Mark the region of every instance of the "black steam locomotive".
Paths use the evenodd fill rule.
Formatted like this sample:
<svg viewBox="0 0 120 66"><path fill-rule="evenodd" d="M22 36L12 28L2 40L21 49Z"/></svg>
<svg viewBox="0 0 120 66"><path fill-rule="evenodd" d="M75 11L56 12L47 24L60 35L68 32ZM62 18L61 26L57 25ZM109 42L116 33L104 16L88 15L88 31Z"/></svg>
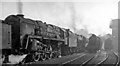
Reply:
<svg viewBox="0 0 120 66"><path fill-rule="evenodd" d="M24 15L20 14L16 15L10 15L1 22L2 26L2 55L6 57L7 59L8 55L14 54L15 55L28 54L30 61L35 61L44 60L56 57L68 55L73 53L73 50L71 51L72 44L75 47L77 47L78 37L80 37L76 34L70 31L69 29L61 28L57 26L50 24L46 24L46 22L43 23L42 21L34 20L26 18L24 18Z"/></svg>
<svg viewBox="0 0 120 66"><path fill-rule="evenodd" d="M113 50L113 46L112 37L107 37L109 38L105 39L104 44L104 49L107 51Z"/></svg>
<svg viewBox="0 0 120 66"><path fill-rule="evenodd" d="M74 33L68 29L62 28L59 27L51 24L46 24L46 22L39 21L37 20L33 20L28 18L24 18L24 15L20 14L16 15L10 15L1 22L2 26L2 48L1 47L0 49L2 49L2 55L5 56L8 62L8 55L15 54L13 55L18 55L27 54L27 61L36 61L49 59L53 58L67 55L86 50L88 50L91 49L87 47L87 49L86 49L85 45L87 42L86 38L77 34ZM82 37L84 39L80 40L82 39L78 39ZM98 50L97 48L96 50Z"/></svg>
<svg viewBox="0 0 120 66"><path fill-rule="evenodd" d="M95 53L100 50L102 49L102 44L103 44L100 37L97 36L93 34L92 35L89 39L88 45L86 46L86 50L91 53Z"/></svg>

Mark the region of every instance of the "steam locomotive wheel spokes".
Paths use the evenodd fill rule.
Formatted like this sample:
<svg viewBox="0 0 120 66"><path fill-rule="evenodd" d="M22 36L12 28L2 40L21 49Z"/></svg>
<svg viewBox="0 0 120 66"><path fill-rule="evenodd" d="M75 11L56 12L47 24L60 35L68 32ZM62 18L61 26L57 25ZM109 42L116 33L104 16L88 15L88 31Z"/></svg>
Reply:
<svg viewBox="0 0 120 66"><path fill-rule="evenodd" d="M42 61L43 60L46 60L46 54L44 52L41 56Z"/></svg>
<svg viewBox="0 0 120 66"><path fill-rule="evenodd" d="M5 61L5 55L2 55L1 60L2 58L2 62Z"/></svg>
<svg viewBox="0 0 120 66"><path fill-rule="evenodd" d="M51 59L52 57L52 52L51 54L50 52L46 54L46 58L48 59Z"/></svg>
<svg viewBox="0 0 120 66"><path fill-rule="evenodd" d="M36 52L33 54L33 60L35 61L39 61L40 57L40 54Z"/></svg>
<svg viewBox="0 0 120 66"><path fill-rule="evenodd" d="M53 53L50 53L50 57L49 55L50 59L53 58Z"/></svg>

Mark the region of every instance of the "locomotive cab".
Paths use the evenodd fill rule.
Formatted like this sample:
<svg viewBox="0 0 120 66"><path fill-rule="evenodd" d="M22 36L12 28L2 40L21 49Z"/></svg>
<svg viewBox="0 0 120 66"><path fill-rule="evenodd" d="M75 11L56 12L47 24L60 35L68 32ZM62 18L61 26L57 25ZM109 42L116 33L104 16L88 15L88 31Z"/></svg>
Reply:
<svg viewBox="0 0 120 66"><path fill-rule="evenodd" d="M18 50L20 46L20 21L19 23L20 20L17 16L13 15L8 16L5 20L4 23L7 24L11 26L11 32L10 30L11 35L8 36L11 36L10 41L11 39L11 43L12 53L16 53L14 51ZM5 29L8 30L10 29ZM4 30L4 29L3 28L3 30ZM3 41L3 43L4 43L4 42Z"/></svg>

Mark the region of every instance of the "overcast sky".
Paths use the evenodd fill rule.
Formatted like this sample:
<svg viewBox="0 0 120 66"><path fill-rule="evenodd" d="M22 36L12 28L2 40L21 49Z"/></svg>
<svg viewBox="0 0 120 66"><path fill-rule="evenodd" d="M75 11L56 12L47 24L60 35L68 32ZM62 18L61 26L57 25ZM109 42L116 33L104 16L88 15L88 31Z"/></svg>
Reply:
<svg viewBox="0 0 120 66"><path fill-rule="evenodd" d="M25 16L25 17L37 20L41 20L47 23L49 23L62 27L66 28L70 28L73 32L75 28L75 32L79 32L80 29L85 29L89 31L87 32L98 34L96 35L102 34L111 33L111 29L109 27L110 21L113 19L117 19L118 17L118 0L79 0L79 3L78 0L74 0L74 3L73 0L62 0L59 2L57 2L61 0L51 0L52 1L46 0L35 0L37 1L29 0L21 0L23 5L22 6L22 12ZM18 12L17 4L15 0L2 0L2 2L0 2L0 19L5 19L5 17L11 14L17 14ZM13 2L10 2L11 1ZM46 1L48 2L45 2Z"/></svg>

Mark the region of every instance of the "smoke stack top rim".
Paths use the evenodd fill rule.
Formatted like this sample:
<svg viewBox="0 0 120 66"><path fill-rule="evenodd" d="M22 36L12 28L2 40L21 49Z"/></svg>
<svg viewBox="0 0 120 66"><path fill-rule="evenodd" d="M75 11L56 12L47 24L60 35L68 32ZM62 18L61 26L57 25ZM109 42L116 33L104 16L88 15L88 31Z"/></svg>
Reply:
<svg viewBox="0 0 120 66"><path fill-rule="evenodd" d="M24 15L22 14L18 14L15 16L24 17Z"/></svg>

